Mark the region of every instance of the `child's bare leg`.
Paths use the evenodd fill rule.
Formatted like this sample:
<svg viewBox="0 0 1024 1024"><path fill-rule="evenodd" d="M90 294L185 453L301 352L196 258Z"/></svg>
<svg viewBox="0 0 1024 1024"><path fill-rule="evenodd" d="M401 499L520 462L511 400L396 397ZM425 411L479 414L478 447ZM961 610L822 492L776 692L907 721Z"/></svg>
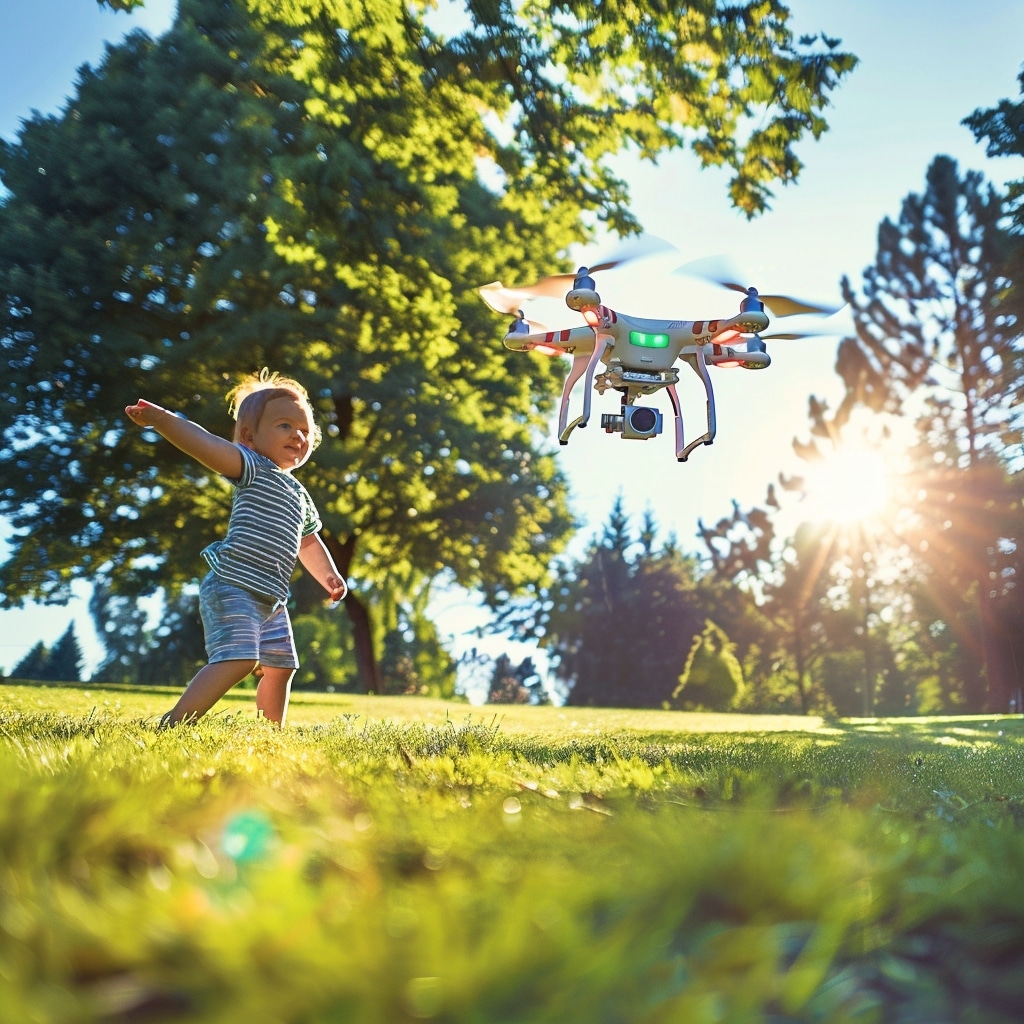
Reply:
<svg viewBox="0 0 1024 1024"><path fill-rule="evenodd" d="M290 694L290 687L295 670L290 668L282 668L263 665L260 670L262 674L257 687L256 700L257 711L269 720L283 726L285 721Z"/></svg>
<svg viewBox="0 0 1024 1024"><path fill-rule="evenodd" d="M199 671L191 681L173 709L164 715L160 723L161 727L173 725L185 720L194 720L202 716L234 686L252 672L255 666L252 660L230 660L209 664Z"/></svg>

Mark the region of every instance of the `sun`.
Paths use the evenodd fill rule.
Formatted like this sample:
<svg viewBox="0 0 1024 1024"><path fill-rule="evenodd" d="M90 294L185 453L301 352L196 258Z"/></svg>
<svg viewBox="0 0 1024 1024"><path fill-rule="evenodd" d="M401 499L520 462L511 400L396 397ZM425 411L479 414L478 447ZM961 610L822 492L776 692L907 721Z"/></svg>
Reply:
<svg viewBox="0 0 1024 1024"><path fill-rule="evenodd" d="M878 517L882 512L890 495L890 471L882 457L877 452L867 449L838 449L805 473L806 496L805 512L816 521L830 522L845 526Z"/></svg>

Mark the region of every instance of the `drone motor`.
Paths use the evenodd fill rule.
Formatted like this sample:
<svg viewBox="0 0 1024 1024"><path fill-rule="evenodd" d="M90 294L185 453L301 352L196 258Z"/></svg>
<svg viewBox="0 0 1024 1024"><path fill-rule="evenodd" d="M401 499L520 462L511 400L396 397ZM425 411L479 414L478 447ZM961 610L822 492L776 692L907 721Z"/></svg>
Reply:
<svg viewBox="0 0 1024 1024"><path fill-rule="evenodd" d="M565 298L566 306L578 312L583 312L594 309L599 306L601 301L600 296L596 290L596 284L587 267L580 267L573 281L573 287L567 294Z"/></svg>

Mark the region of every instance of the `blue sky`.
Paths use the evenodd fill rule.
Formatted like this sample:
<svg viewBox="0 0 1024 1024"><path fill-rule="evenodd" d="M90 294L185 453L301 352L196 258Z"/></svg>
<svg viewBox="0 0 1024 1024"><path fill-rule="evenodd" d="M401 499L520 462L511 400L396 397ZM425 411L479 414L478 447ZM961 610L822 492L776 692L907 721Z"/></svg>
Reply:
<svg viewBox="0 0 1024 1024"><path fill-rule="evenodd" d="M1024 7L1016 0L790 0L796 32L828 32L862 60L834 97L827 116L832 129L818 142L803 142L798 150L805 166L797 185L778 190L772 211L751 223L729 208L723 175L700 171L687 153L672 154L654 167L623 158L620 165L632 184L635 213L648 230L676 244L682 261L725 252L762 291L834 299L843 274L855 282L874 257L877 226L884 216L897 216L904 196L923 187L925 171L936 154L948 154L966 168L982 170L997 186L1024 174L1024 160L989 160L960 121L974 110L1020 94L1017 78L1024 57ZM712 522L730 511L732 498L747 506L760 501L779 471L796 468L791 439L806 435L808 396L839 397L833 368L836 337L772 344L773 367L763 372L723 371L714 375L719 434L713 447L698 449L684 466L674 462L669 431L650 442L625 441L594 428L577 432L559 455L571 479L582 542L594 535L618 493L637 517L649 507L664 531L674 530L684 546L694 546L697 518ZM128 16L100 10L94 0L33 0L0 5L0 134L11 139L29 111L56 112L72 90L78 66L100 60L105 38L115 42L131 27L158 33L170 22L171 0L148 0L146 11ZM736 296L673 279L640 290L612 273L600 282L604 299L630 313L702 320L733 314ZM67 607L0 614L0 667L9 670L37 639L52 643L74 615L77 634L95 658L92 629L82 597ZM693 376L680 387L688 434L702 428L703 393ZM457 594L442 604L449 630L460 633L470 617L473 601ZM595 417L615 403L595 398ZM577 323L567 309L563 327ZM496 345L505 324L495 322Z"/></svg>

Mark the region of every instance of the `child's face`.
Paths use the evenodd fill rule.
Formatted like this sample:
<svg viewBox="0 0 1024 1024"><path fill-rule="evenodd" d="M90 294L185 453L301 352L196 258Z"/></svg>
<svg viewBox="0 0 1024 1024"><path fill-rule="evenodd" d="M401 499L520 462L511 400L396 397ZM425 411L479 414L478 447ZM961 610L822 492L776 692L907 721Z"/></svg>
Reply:
<svg viewBox="0 0 1024 1024"><path fill-rule="evenodd" d="M305 463L312 451L313 424L308 407L293 398L278 397L268 401L255 431L243 430L241 439L244 444L268 458L279 468L286 471L297 469Z"/></svg>

